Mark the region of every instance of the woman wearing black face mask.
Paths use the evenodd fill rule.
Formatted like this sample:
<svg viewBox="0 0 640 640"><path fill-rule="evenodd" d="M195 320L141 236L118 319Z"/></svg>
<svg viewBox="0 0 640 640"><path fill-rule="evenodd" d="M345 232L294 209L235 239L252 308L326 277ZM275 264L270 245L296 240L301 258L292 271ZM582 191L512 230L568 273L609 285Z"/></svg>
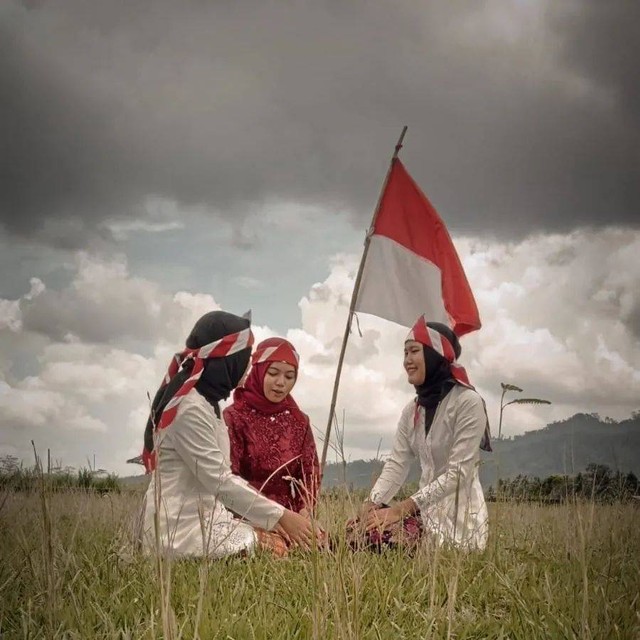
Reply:
<svg viewBox="0 0 640 640"><path fill-rule="evenodd" d="M261 495L238 476L231 474L228 431L221 418L218 402L227 398L240 381L248 367L253 341L249 320L220 311L213 311L199 319L186 341L186 348L175 356L155 397L146 429L143 457L147 471L153 474L146 498L143 542L147 550L155 550L157 534L163 551L179 556L208 556L218 558L241 552L250 552L261 545L278 553L287 548L281 536L305 548L312 541L312 526L308 520ZM234 518L234 514L247 520L242 522Z"/></svg>
<svg viewBox="0 0 640 640"><path fill-rule="evenodd" d="M423 535L429 535L440 543L447 542L461 547L481 549L485 547L488 533L486 506L478 475L480 447L490 451L488 422L483 400L470 385L465 370L455 362L461 351L458 338L443 324L428 322L423 315L416 323L405 341L404 364L409 383L415 387L416 396L402 411L391 454L360 513L366 533L365 542L378 548L389 543L404 541L414 542ZM405 481L412 462L416 458L420 461L421 475L418 491L409 498L400 502L390 503Z"/></svg>

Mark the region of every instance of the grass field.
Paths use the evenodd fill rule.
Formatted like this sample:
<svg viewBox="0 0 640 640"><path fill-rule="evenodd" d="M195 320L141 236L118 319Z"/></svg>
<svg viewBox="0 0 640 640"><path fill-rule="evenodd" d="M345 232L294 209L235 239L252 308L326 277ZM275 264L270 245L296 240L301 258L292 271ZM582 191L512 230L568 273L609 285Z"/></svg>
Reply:
<svg viewBox="0 0 640 640"><path fill-rule="evenodd" d="M395 550L376 555L349 552L341 541L333 553L296 554L282 561L264 555L213 562L181 561L162 565L163 581L158 580L158 563L131 552L131 523L140 505L141 494L131 493L100 495L78 492L47 495L12 493L0 494L0 638L218 638L223 639L328 638L640 638L640 510L635 504L599 505L588 503L550 506L510 503L491 504L491 538L486 552L468 554L425 546L410 558ZM354 508L348 496L322 503L324 523L337 534Z"/></svg>

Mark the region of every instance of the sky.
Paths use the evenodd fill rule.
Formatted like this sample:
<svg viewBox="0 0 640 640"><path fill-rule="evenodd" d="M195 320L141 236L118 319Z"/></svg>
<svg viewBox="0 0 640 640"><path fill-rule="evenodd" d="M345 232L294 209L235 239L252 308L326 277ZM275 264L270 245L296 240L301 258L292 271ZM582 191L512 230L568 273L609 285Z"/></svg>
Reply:
<svg viewBox="0 0 640 640"><path fill-rule="evenodd" d="M0 6L0 435L0 453L33 462L31 442L65 466L93 464L125 476L139 471L124 461L140 452L148 406L173 352L180 348L197 317L215 308L242 313L251 307L257 339L283 334L301 351L301 371L293 394L321 436L325 427L338 354L363 241L401 126L409 125L401 158L449 227L479 306L483 329L462 339L462 361L486 402L495 432L502 381L519 385L526 395L552 400L549 406L510 406L502 430L509 437L585 411L621 420L640 408L640 95L636 69L640 51L640 4L621 0L526 0L285 3L261 0L238 3L188 1L9 0ZM365 314L350 340L337 406L346 458L370 458L388 451L402 406L413 396L402 370L403 327Z"/></svg>

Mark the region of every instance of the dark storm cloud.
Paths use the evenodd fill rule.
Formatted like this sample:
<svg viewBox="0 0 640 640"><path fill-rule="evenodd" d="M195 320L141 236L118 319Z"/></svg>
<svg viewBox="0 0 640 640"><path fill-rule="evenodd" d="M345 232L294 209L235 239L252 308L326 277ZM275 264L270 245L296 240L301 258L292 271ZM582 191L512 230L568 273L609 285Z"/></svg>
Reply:
<svg viewBox="0 0 640 640"><path fill-rule="evenodd" d="M26 234L47 231L49 235L73 246L81 243L88 227L108 214L110 206L125 203L134 197L135 181L126 178L121 165L127 153L110 130L113 115L108 106L96 100L35 47L31 47L5 23L0 33L0 84L3 98L0 102L0 131L3 143L0 204L3 222L12 230Z"/></svg>
<svg viewBox="0 0 640 640"><path fill-rule="evenodd" d="M633 51L640 44L638 9L631 3L542 3L332 3L246 3L92 2L68 0L25 7L12 3L4 11L0 57L0 123L4 149L0 181L0 220L10 231L79 246L106 218L140 216L147 196L166 198L185 206L201 205L237 218L254 202L283 199L353 210L357 226L365 226L402 123L411 126L402 157L455 231L517 236L536 230L569 229L579 225L638 223L640 123Z"/></svg>
<svg viewBox="0 0 640 640"><path fill-rule="evenodd" d="M570 4L550 21L552 26L564 35L563 55L570 65L601 86L609 88L614 94L622 108L627 110L629 118L637 125L640 118L640 84L637 80L638 59L640 58L640 3L617 0L610 2L601 2L597 0L586 0L579 3Z"/></svg>

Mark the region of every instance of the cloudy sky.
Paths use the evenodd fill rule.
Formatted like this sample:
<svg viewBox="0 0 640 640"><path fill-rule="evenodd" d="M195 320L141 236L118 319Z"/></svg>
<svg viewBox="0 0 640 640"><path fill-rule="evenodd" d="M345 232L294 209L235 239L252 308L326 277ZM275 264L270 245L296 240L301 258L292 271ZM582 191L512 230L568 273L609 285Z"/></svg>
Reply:
<svg viewBox="0 0 640 640"><path fill-rule="evenodd" d="M404 123L410 126L401 158L449 226L476 296L484 328L463 339L463 363L486 400L495 425L501 380L518 384L529 394L553 400L552 407L509 408L503 431L511 436L582 411L620 419L640 408L640 93L636 70L640 52L640 3L620 0L512 0L408 2L171 2L163 0L8 0L0 9L0 452L30 459L30 440L65 464L80 466L95 455L97 465L124 474L137 471L123 461L139 452L148 405L169 359L199 315L216 307L239 313L252 308L258 338L285 334L300 350L303 364L295 396L320 432L324 430L338 352L362 242L394 145ZM404 328L370 316L360 317L362 336L352 336L338 405L348 457L369 457L388 448L401 406L412 396L401 367Z"/></svg>

